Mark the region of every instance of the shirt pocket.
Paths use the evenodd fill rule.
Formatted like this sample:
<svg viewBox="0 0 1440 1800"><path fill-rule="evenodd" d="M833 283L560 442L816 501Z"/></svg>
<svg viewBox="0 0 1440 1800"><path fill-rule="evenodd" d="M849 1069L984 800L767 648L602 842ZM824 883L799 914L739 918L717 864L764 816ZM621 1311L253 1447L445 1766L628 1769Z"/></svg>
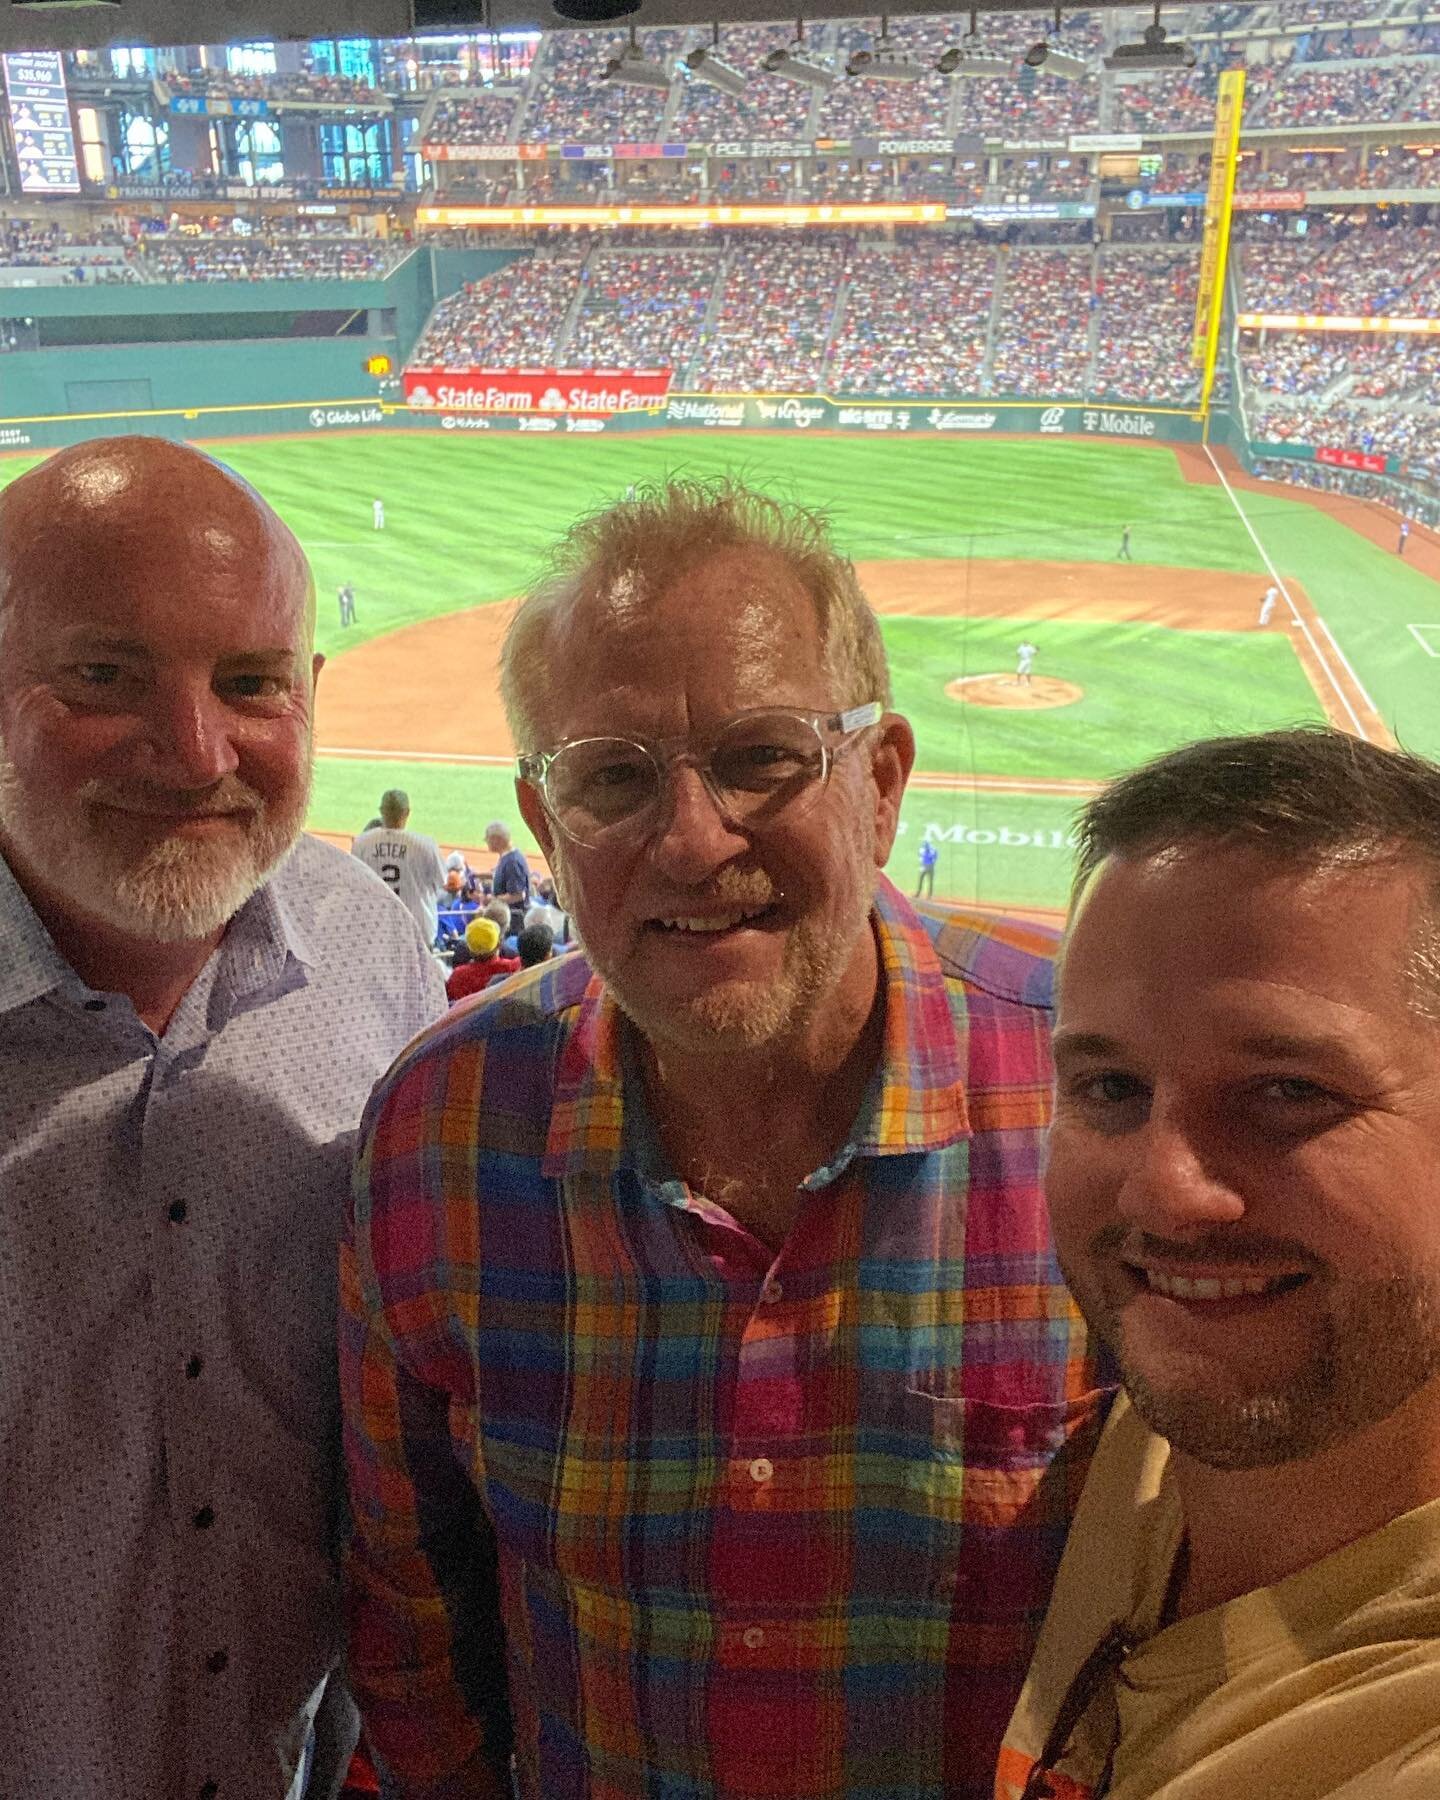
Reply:
<svg viewBox="0 0 1440 1800"><path fill-rule="evenodd" d="M890 1588L900 1601L949 1601L960 1590L1012 1591L1021 1612L1028 1609L1031 1584L1024 1566L1048 1569L1058 1556L1086 1462L1103 1418L1107 1391L1095 1390L1068 1401L1015 1405L934 1393L898 1378L875 1394L874 1492L860 1500L889 1521L890 1535L870 1547L873 1558L890 1558Z"/></svg>

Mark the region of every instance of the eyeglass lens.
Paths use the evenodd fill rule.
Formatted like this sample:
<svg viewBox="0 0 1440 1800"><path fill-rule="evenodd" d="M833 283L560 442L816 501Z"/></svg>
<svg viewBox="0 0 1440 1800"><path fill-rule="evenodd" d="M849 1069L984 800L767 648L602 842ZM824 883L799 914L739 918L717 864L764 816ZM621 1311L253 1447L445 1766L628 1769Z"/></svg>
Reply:
<svg viewBox="0 0 1440 1800"><path fill-rule="evenodd" d="M808 720L779 711L751 714L731 721L714 741L704 767L729 817L738 824L753 824L776 815L812 788L825 771L825 754L819 733ZM546 778L546 797L561 826L583 843L617 827L640 822L661 798L663 775L661 766L643 746L618 737L581 740L562 748L551 761Z"/></svg>

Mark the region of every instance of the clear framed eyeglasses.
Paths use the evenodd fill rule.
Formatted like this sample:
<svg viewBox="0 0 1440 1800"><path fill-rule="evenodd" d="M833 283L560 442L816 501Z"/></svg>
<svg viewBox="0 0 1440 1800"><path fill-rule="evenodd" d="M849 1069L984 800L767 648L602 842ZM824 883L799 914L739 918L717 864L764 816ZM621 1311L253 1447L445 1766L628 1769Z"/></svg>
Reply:
<svg viewBox="0 0 1440 1800"><path fill-rule="evenodd" d="M824 790L836 758L852 740L883 717L883 703L874 701L833 713L767 707L747 710L731 717L701 743L659 743L617 736L587 737L521 756L516 764L520 778L536 787L552 822L573 843L594 848L647 834L659 816L669 771L679 763L694 767L726 823L738 829L761 829L805 811Z"/></svg>

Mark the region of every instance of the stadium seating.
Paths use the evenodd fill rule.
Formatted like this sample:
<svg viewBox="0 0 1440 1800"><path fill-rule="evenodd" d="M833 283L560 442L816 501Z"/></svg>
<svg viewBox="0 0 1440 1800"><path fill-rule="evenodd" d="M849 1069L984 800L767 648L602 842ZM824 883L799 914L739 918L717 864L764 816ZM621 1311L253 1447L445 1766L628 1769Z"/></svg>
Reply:
<svg viewBox="0 0 1440 1800"><path fill-rule="evenodd" d="M643 251L596 250L586 266L574 328L559 352L567 363L580 367L603 366L627 368L687 368L698 346L701 327L713 296L722 261L719 250L675 250Z"/></svg>
<svg viewBox="0 0 1440 1800"><path fill-rule="evenodd" d="M471 284L437 305L410 359L414 365L504 367L551 364L561 326L577 297L582 255L563 254L519 260L484 282Z"/></svg>
<svg viewBox="0 0 1440 1800"><path fill-rule="evenodd" d="M1085 391L1091 354L1090 315L1093 253L1090 249L1012 248L1002 256L1002 290L997 319L991 386L997 396L1077 396Z"/></svg>
<svg viewBox="0 0 1440 1800"><path fill-rule="evenodd" d="M1096 358L1089 389L1098 396L1124 402L1179 405L1199 398L1200 380L1189 355L1195 309L1199 258L1196 249L1151 248L1114 249L1100 260L1096 281Z"/></svg>
<svg viewBox="0 0 1440 1800"><path fill-rule="evenodd" d="M815 391L819 387L847 256L845 244L783 241L739 243L729 251L722 299L712 334L701 348L693 366L694 385L703 390Z"/></svg>
<svg viewBox="0 0 1440 1800"><path fill-rule="evenodd" d="M840 323L830 353L827 390L839 394L938 396L978 388L983 368L994 287L995 253L989 246L956 242L860 249L851 258Z"/></svg>

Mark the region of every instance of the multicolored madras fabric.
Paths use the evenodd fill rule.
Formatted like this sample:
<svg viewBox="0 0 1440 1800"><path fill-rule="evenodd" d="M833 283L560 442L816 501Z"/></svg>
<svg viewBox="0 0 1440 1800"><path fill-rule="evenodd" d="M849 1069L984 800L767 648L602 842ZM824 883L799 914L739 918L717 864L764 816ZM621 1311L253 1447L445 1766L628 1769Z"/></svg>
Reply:
<svg viewBox="0 0 1440 1800"><path fill-rule="evenodd" d="M500 1758L512 1740L524 1800L978 1800L990 1794L1001 1735L1018 1692L1105 1403L1049 1245L1038 1172L1049 1099L1050 933L930 910L923 920L884 882L874 914L888 997L883 1057L848 1143L805 1183L811 1197L778 1255L666 1170L633 1064L629 1027L577 955L493 989L417 1041L378 1090L363 1128L352 1238L344 1256L342 1369L353 1507L351 1675L375 1748L401 1778L437 1781L487 1742ZM780 1092L734 1122L737 1134L762 1133Z"/></svg>

